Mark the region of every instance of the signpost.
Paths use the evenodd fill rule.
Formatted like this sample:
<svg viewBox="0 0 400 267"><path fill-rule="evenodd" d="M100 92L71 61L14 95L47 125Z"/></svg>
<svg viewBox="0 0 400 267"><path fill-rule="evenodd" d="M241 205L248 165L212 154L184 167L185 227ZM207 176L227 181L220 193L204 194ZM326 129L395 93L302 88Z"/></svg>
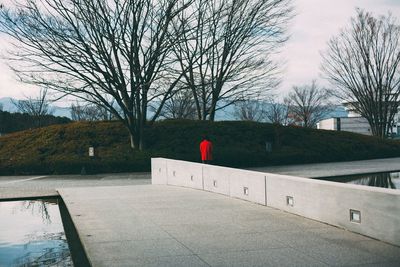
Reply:
<svg viewBox="0 0 400 267"><path fill-rule="evenodd" d="M94 147L89 147L89 157L94 157L95 156Z"/></svg>

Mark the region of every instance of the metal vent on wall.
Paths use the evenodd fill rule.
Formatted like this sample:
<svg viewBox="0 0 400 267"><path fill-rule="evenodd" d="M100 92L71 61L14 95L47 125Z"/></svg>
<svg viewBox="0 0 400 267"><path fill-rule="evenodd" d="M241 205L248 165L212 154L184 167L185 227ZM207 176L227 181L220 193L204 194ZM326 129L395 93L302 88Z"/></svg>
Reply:
<svg viewBox="0 0 400 267"><path fill-rule="evenodd" d="M353 222L357 223L361 223L361 212L357 210L354 210L350 209L350 221Z"/></svg>
<svg viewBox="0 0 400 267"><path fill-rule="evenodd" d="M292 206L293 208L294 204L294 198L291 196L286 196L286 202L287 206Z"/></svg>
<svg viewBox="0 0 400 267"><path fill-rule="evenodd" d="M248 196L249 195L249 191L248 187L243 187L243 194Z"/></svg>

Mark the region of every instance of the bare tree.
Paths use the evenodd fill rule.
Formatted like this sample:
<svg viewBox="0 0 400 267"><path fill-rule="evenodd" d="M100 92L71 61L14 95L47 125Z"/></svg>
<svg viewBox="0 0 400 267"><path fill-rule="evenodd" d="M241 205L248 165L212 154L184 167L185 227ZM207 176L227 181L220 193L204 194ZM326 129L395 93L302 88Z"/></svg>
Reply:
<svg viewBox="0 0 400 267"><path fill-rule="evenodd" d="M351 19L350 27L343 30L329 41L327 50L323 55L323 63L322 68L327 78L338 88L330 92L340 99L352 105L356 112L367 119L375 136L386 137L394 117L398 110L400 89L400 74L399 70L400 56L400 29L395 19L391 15L375 18L371 13L357 9L357 15Z"/></svg>
<svg viewBox="0 0 400 267"><path fill-rule="evenodd" d="M71 104L70 111L71 116L72 120L77 121L92 121L91 119L87 117L86 111L85 108L86 106L81 104L78 102L75 104Z"/></svg>
<svg viewBox="0 0 400 267"><path fill-rule="evenodd" d="M292 90L285 99L288 107L288 117L292 122L294 124L310 128L314 128L317 122L321 120L328 112L332 110L332 105L329 100L330 95L327 90L318 86L315 80L309 85L301 86L294 86Z"/></svg>
<svg viewBox="0 0 400 267"><path fill-rule="evenodd" d="M247 121L254 121L259 122L263 121L264 117L265 110L264 103L262 100L244 100L246 101L242 101L235 103L235 108L234 115L236 119Z"/></svg>
<svg viewBox="0 0 400 267"><path fill-rule="evenodd" d="M271 101L268 106L265 110L264 112L266 119L270 122L274 124L283 125L288 125L289 123L289 107L287 101L285 101L282 103Z"/></svg>
<svg viewBox="0 0 400 267"><path fill-rule="evenodd" d="M4 121L3 106L4 105L0 104L0 137L4 131L4 123L5 125Z"/></svg>
<svg viewBox="0 0 400 267"><path fill-rule="evenodd" d="M181 12L179 24L174 27L183 34L184 42L178 42L174 49L184 76L183 82L193 93L198 119L214 121L216 111L239 101L253 98L275 87L280 82L277 78L277 66L270 57L287 38L284 33L286 24L291 15L291 0L195 0L194 5L195 12Z"/></svg>
<svg viewBox="0 0 400 267"><path fill-rule="evenodd" d="M161 117L168 119L196 119L196 110L192 92L188 89L180 88L173 93L170 98L166 101L160 114Z"/></svg>
<svg viewBox="0 0 400 267"><path fill-rule="evenodd" d="M71 116L72 120L79 121L99 121L110 120L114 119L114 115L105 108L103 106L94 104L82 104L77 101L76 103L71 105Z"/></svg>
<svg viewBox="0 0 400 267"><path fill-rule="evenodd" d="M50 101L48 98L48 89L41 89L38 97L28 97L24 100L18 100L13 102L19 112L28 114L32 116L36 121L36 126L40 128L43 123L43 118L47 115L51 115L55 112L50 106Z"/></svg>
<svg viewBox="0 0 400 267"><path fill-rule="evenodd" d="M176 28L172 35L172 24L177 15L187 8L192 0L41 0L35 1L27 0L14 9L3 7L0 11L0 30L15 39L19 49L9 57L18 62L18 69L14 69L23 81L46 87L67 95L72 95L92 103L105 107L121 120L129 132L132 148L143 148L143 130L147 120L147 108L154 99L160 102L159 110L182 75L174 77L167 71L173 62L170 57L171 49L180 38ZM170 82L167 87L159 86L166 77ZM115 100L115 106L108 102L110 98Z"/></svg>

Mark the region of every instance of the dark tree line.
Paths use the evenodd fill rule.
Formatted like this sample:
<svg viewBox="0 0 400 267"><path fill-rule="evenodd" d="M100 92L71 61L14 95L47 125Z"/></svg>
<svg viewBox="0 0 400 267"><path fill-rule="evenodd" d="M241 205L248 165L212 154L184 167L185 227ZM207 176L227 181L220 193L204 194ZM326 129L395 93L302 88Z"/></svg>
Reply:
<svg viewBox="0 0 400 267"><path fill-rule="evenodd" d="M26 99L22 100L13 101L13 103L16 107L19 112L27 114L31 116L35 123L35 127L40 127L44 126L43 121L46 115L53 115L54 109L50 107L50 102L48 99L48 93L47 89L41 89L38 97L27 97Z"/></svg>
<svg viewBox="0 0 400 267"><path fill-rule="evenodd" d="M35 117L26 113L12 113L5 111L0 111L0 134L10 133L25 130L37 128L39 127L37 121ZM72 122L69 118L63 117L58 117L50 115L44 115L41 119L41 127L57 124L64 124Z"/></svg>

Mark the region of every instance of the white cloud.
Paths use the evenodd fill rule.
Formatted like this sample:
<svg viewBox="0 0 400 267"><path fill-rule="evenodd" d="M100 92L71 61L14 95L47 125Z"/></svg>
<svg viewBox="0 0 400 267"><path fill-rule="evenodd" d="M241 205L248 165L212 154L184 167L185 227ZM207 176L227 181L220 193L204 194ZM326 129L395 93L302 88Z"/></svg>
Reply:
<svg viewBox="0 0 400 267"><path fill-rule="evenodd" d="M308 83L313 79L319 78L320 84L328 85L327 82L320 78L320 68L321 60L320 51L324 50L329 39L333 36L339 33L340 29L346 27L349 23L351 17L355 15L355 9L358 7L374 13L376 15L386 15L389 11L400 20L400 0L298 0L294 1L297 16L294 19L290 31L292 35L282 52L282 57L286 59L287 65L280 91L287 92L293 86Z"/></svg>
<svg viewBox="0 0 400 267"><path fill-rule="evenodd" d="M0 34L0 98L5 97L22 98L26 96L31 96L36 94L37 92L36 88L30 85L28 85L18 81L17 77L13 71L8 66L9 62L4 58L7 57L7 51L12 50L12 44L11 46L12 39L4 34Z"/></svg>

